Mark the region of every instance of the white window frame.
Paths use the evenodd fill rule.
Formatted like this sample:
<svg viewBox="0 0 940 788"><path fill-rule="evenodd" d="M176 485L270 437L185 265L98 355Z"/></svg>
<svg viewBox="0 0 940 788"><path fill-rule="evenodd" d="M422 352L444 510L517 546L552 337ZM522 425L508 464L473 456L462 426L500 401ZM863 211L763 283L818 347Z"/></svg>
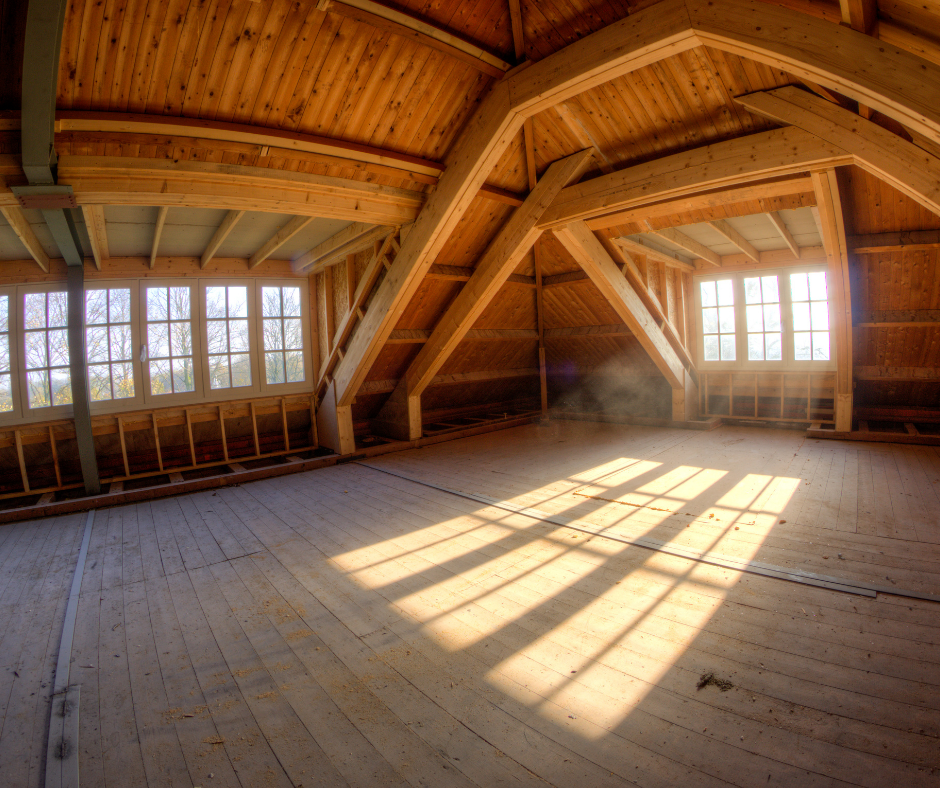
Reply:
<svg viewBox="0 0 940 788"><path fill-rule="evenodd" d="M21 359L22 355L17 337L23 333L18 324L19 312L17 308L18 298L18 288L12 285L0 287L0 297L6 296L8 300L8 329L7 333L11 383L11 395L12 409L8 411L0 411L0 420L5 422L20 420L22 416L22 403L20 397L21 386L19 379Z"/></svg>
<svg viewBox="0 0 940 788"><path fill-rule="evenodd" d="M259 375L259 351L257 343L257 333L251 323L258 320L257 285L257 279L218 278L220 279L199 279L199 298L201 339L199 360L203 392L205 400L219 400L246 399L259 396L261 390ZM208 339L208 323L207 292L210 287L246 287L246 298L249 347L247 351L251 377L251 385L215 389L211 387Z"/></svg>
<svg viewBox="0 0 940 788"><path fill-rule="evenodd" d="M259 381L262 393L266 395L274 395L310 391L313 387L313 375L317 372L311 369L311 348L309 288L304 286L304 280L290 279L258 279L255 291L256 304L255 311L257 318L255 327L255 339L258 350ZM302 350L305 374L305 379L301 382L287 382L279 384L267 384L263 330L262 297L264 287L289 287L299 287L301 302L300 315L303 346Z"/></svg>
<svg viewBox="0 0 940 788"><path fill-rule="evenodd" d="M148 407L155 407L183 405L206 401L202 377L202 322L200 304L200 280L171 278L140 279L137 299L139 306L140 346L139 363L143 385L144 401ZM160 287L170 288L187 287L190 291L190 322L192 341L193 371L195 384L193 392L186 392L163 394L151 394L150 354L147 313L147 289Z"/></svg>
<svg viewBox="0 0 940 788"><path fill-rule="evenodd" d="M822 372L836 369L836 333L833 328L832 280L826 263L805 264L767 268L758 268L723 271L716 269L705 274L694 276L694 298L696 329L696 347L697 367L703 371L794 372ZM792 305L789 278L790 273L810 273L820 271L827 273L827 280L830 345L830 358L826 360L794 360L792 315ZM744 278L777 275L780 300L782 337L782 361L747 360L747 330L744 288ZM734 290L735 329L735 361L704 361L704 341L703 318L700 283L725 279L732 279Z"/></svg>
<svg viewBox="0 0 940 788"><path fill-rule="evenodd" d="M93 415L102 413L126 411L140 409L145 401L142 388L143 378L140 360L141 338L140 319L141 313L138 301L137 281L133 280L95 280L85 281L85 300L82 310L86 309L88 291L96 290L129 289L130 294L132 350L131 359L134 378L135 396L127 398L104 400L90 400L90 410ZM84 312L86 320L85 326L86 348L87 350L87 331L95 327L87 323L87 312ZM86 370L90 366L86 361Z"/></svg>
<svg viewBox="0 0 940 788"><path fill-rule="evenodd" d="M15 318L15 324L18 335L15 339L17 354L17 368L13 374L19 391L14 393L14 399L18 397L20 406L18 418L13 419L9 413L5 415L3 421L31 422L40 422L70 417L73 411L72 403L33 409L29 407L29 394L25 344L26 340L25 315L24 303L26 295L36 293L67 292L67 282L62 281L26 284L16 287L15 306L11 313L11 320Z"/></svg>

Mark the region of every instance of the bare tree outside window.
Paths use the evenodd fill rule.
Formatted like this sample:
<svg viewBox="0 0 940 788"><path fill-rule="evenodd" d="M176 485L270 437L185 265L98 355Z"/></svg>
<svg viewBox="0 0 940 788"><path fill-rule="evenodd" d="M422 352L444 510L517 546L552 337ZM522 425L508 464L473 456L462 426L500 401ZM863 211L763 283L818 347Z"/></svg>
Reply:
<svg viewBox="0 0 940 788"><path fill-rule="evenodd" d="M301 315L301 297L299 287L262 287L262 299L263 333L266 383L271 384L303 382L305 378L303 354L303 335Z"/></svg>
<svg viewBox="0 0 940 788"><path fill-rule="evenodd" d="M195 391L191 304L191 288L187 286L177 287L148 287L146 296L148 357L151 394L156 395L189 392Z"/></svg>
<svg viewBox="0 0 940 788"><path fill-rule="evenodd" d="M252 381L249 352L250 348L248 313L248 291L246 286L208 286L206 290L206 324L210 388L219 389L251 386Z"/></svg>
<svg viewBox="0 0 940 788"><path fill-rule="evenodd" d="M89 289L85 295L86 346L90 394L92 401L133 398L135 394L135 385L133 369L133 343L131 323L131 292L129 288Z"/></svg>
<svg viewBox="0 0 940 788"><path fill-rule="evenodd" d="M3 294L0 298L0 412L11 412L14 408L13 397L9 337L9 296Z"/></svg>
<svg viewBox="0 0 940 788"><path fill-rule="evenodd" d="M27 400L30 409L70 404L72 399L69 363L69 350L67 326L68 296L64 291L27 293L23 301L24 347L24 356L27 375Z"/></svg>

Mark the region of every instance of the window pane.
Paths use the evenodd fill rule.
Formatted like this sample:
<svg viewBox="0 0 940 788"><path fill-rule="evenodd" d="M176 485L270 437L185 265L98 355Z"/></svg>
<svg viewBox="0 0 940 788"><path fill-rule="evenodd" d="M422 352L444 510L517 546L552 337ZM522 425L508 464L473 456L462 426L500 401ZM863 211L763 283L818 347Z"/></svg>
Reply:
<svg viewBox="0 0 940 788"><path fill-rule="evenodd" d="M809 332L794 332L794 356L795 360L811 360L811 340Z"/></svg>
<svg viewBox="0 0 940 788"><path fill-rule="evenodd" d="M86 294L85 316L86 324L106 324L108 321L108 311L107 306L108 298L108 294L107 290L88 290Z"/></svg>
<svg viewBox="0 0 940 788"><path fill-rule="evenodd" d="M300 317L301 313L301 303L300 288L296 287L283 287L283 314L287 317Z"/></svg>
<svg viewBox="0 0 940 788"><path fill-rule="evenodd" d="M759 332L763 331L763 308L758 304L746 306L746 314L747 330L750 332Z"/></svg>
<svg viewBox="0 0 940 788"><path fill-rule="evenodd" d="M47 370L41 370L27 373L28 398L30 408L35 408L48 407L51 403L49 388L49 378Z"/></svg>
<svg viewBox="0 0 940 788"><path fill-rule="evenodd" d="M126 362L112 365L112 374L114 397L117 399L130 398L135 395L135 388L132 363Z"/></svg>
<svg viewBox="0 0 940 788"><path fill-rule="evenodd" d="M760 279L758 278L744 278L745 300L745 304L757 304L762 302L761 294Z"/></svg>
<svg viewBox="0 0 940 788"><path fill-rule="evenodd" d="M813 360L829 360L830 356L829 349L829 332L818 332L814 331L812 334Z"/></svg>
<svg viewBox="0 0 940 788"><path fill-rule="evenodd" d="M228 287L228 317L234 317L247 318L247 287Z"/></svg>
<svg viewBox="0 0 940 788"><path fill-rule="evenodd" d="M193 363L191 358L177 358L172 360L173 381L173 385L175 392L190 392L194 391L194 380Z"/></svg>
<svg viewBox="0 0 940 788"><path fill-rule="evenodd" d="M226 288L222 287L206 287L206 317L210 319L215 318L222 318L226 317Z"/></svg>
<svg viewBox="0 0 940 788"><path fill-rule="evenodd" d="M127 361L131 359L133 355L131 327L128 325L119 325L111 326L110 331L110 352L112 361Z"/></svg>
<svg viewBox="0 0 940 788"><path fill-rule="evenodd" d="M721 280L717 282L718 302L719 306L728 306L733 305L734 301L732 280Z"/></svg>
<svg viewBox="0 0 940 788"><path fill-rule="evenodd" d="M705 334L716 334L718 331L718 322L717 309L713 308L708 309L703 309L703 330Z"/></svg>
<svg viewBox="0 0 940 788"><path fill-rule="evenodd" d="M811 302L811 316L812 328L814 331L821 330L825 331L829 329L828 305L827 301Z"/></svg>
<svg viewBox="0 0 940 788"><path fill-rule="evenodd" d="M54 369L50 371L50 383L52 391L52 405L59 405L70 404L72 400L70 382L70 374L68 369Z"/></svg>
<svg viewBox="0 0 940 788"><path fill-rule="evenodd" d="M735 335L722 335L720 338L720 350L721 360L726 361L730 361L735 360Z"/></svg>
<svg viewBox="0 0 940 788"><path fill-rule="evenodd" d="M108 290L109 306L108 320L112 323L125 323L130 322L131 317L130 310L130 290L127 288L116 288Z"/></svg>
<svg viewBox="0 0 940 788"><path fill-rule="evenodd" d="M190 322L170 323L172 342L172 354L175 356L192 356L192 330Z"/></svg>
<svg viewBox="0 0 940 788"><path fill-rule="evenodd" d="M225 388L230 388L229 360L227 356L209 356L210 387L214 389Z"/></svg>
<svg viewBox="0 0 940 788"><path fill-rule="evenodd" d="M191 296L189 287L175 287L170 289L169 294L170 303L169 316L170 320L189 320L191 315Z"/></svg>
<svg viewBox="0 0 940 788"><path fill-rule="evenodd" d="M12 379L10 374L0 374L0 412L7 412L13 410L12 390Z"/></svg>
<svg viewBox="0 0 940 788"><path fill-rule="evenodd" d="M231 363L232 387L242 387L251 385L251 377L250 360L248 354L232 354L231 359Z"/></svg>
<svg viewBox="0 0 940 788"><path fill-rule="evenodd" d="M827 294L826 277L826 273L821 271L808 274L810 299L814 301L819 300L827 300L828 296Z"/></svg>
<svg viewBox="0 0 940 788"><path fill-rule="evenodd" d="M780 308L779 304L765 304L763 308L764 315L764 330L769 331L781 331L780 314Z"/></svg>
<svg viewBox="0 0 940 788"><path fill-rule="evenodd" d="M303 343L302 321L298 318L284 319L284 341L285 347L289 349L303 349Z"/></svg>
<svg viewBox="0 0 940 788"><path fill-rule="evenodd" d="M804 301L809 300L809 295L807 275L804 273L795 273L790 275L791 287L791 301Z"/></svg>
<svg viewBox="0 0 940 788"><path fill-rule="evenodd" d="M109 360L108 351L108 329L105 325L104 327L92 327L86 329L86 353L89 362L105 362Z"/></svg>
<svg viewBox="0 0 940 788"><path fill-rule="evenodd" d="M229 322L229 337L230 349L233 351L249 351L249 333L247 320L233 320Z"/></svg>
<svg viewBox="0 0 940 788"><path fill-rule="evenodd" d="M779 302L778 280L776 276L766 276L761 278L763 299L764 303L775 303Z"/></svg>
<svg viewBox="0 0 940 788"><path fill-rule="evenodd" d="M302 352L296 351L285 352L286 368L286 376L287 382L303 382L305 379L305 373Z"/></svg>
<svg viewBox="0 0 940 788"><path fill-rule="evenodd" d="M149 369L151 392L154 395L159 395L172 393L170 373L170 362L167 360L159 360L155 361L150 361Z"/></svg>
<svg viewBox="0 0 940 788"><path fill-rule="evenodd" d="M30 293L25 295L24 300L24 327L28 329L46 328L46 295L43 293Z"/></svg>
<svg viewBox="0 0 940 788"><path fill-rule="evenodd" d="M7 332L9 329L9 297L4 295L5 296L0 296L0 332Z"/></svg>
<svg viewBox="0 0 940 788"><path fill-rule="evenodd" d="M265 350L278 350L283 349L284 345L282 335L282 321L279 319L265 319L263 322L263 330L264 346Z"/></svg>
<svg viewBox="0 0 940 788"><path fill-rule="evenodd" d="M704 337L704 357L706 361L719 361L719 350L718 337L715 335Z"/></svg>
<svg viewBox="0 0 940 788"><path fill-rule="evenodd" d="M719 307L719 329L722 334L727 333L733 333L735 329L734 311L734 307Z"/></svg>
<svg viewBox="0 0 940 788"><path fill-rule="evenodd" d="M53 292L48 294L48 327L66 327L68 323L67 318L67 292Z"/></svg>
<svg viewBox="0 0 940 788"><path fill-rule="evenodd" d="M165 358L169 356L168 327L166 323L155 323L148 326L148 353L151 358Z"/></svg>
<svg viewBox="0 0 940 788"><path fill-rule="evenodd" d="M167 296L168 292L167 288L151 287L147 289L147 321L166 320L168 315L167 306Z"/></svg>
<svg viewBox="0 0 940 788"><path fill-rule="evenodd" d="M66 329L58 329L49 332L49 358L50 366L69 366L68 336Z"/></svg>
<svg viewBox="0 0 940 788"><path fill-rule="evenodd" d="M229 348L228 340L227 325L226 321L207 321L207 335L208 351L210 354L227 352Z"/></svg>
<svg viewBox="0 0 940 788"><path fill-rule="evenodd" d="M717 300L715 282L702 282L700 286L702 305L704 307L712 307L717 306Z"/></svg>
<svg viewBox="0 0 940 788"><path fill-rule="evenodd" d="M765 334L765 359L769 361L782 361L782 335L778 333L774 334Z"/></svg>
<svg viewBox="0 0 940 788"><path fill-rule="evenodd" d="M88 370L89 386L92 401L110 400L112 398L111 391L111 382L109 365L105 364L89 365Z"/></svg>
<svg viewBox="0 0 940 788"><path fill-rule="evenodd" d="M277 287L264 287L262 290L262 313L263 317L278 317L282 315L281 300L281 288Z"/></svg>
<svg viewBox="0 0 940 788"><path fill-rule="evenodd" d="M25 334L25 347L26 369L35 369L48 366L47 345L45 332L29 332Z"/></svg>
<svg viewBox="0 0 940 788"><path fill-rule="evenodd" d="M764 334L748 334L748 360L764 360Z"/></svg>
<svg viewBox="0 0 940 788"><path fill-rule="evenodd" d="M792 305L793 311L793 329L796 331L806 331L810 329L810 316L809 303L795 303Z"/></svg>
<svg viewBox="0 0 940 788"><path fill-rule="evenodd" d="M283 355L278 352L273 353L265 353L266 382L270 384L279 384L285 382L285 376Z"/></svg>
<svg viewBox="0 0 940 788"><path fill-rule="evenodd" d="M9 372L10 368L9 341L9 336L5 334L0 336L0 373Z"/></svg>

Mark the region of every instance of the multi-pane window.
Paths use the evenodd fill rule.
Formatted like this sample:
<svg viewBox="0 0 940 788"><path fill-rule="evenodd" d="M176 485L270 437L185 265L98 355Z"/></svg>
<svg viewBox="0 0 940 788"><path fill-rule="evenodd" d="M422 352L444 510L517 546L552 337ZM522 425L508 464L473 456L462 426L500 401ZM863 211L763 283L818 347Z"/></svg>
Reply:
<svg viewBox="0 0 940 788"><path fill-rule="evenodd" d="M176 394L196 391L193 346L191 288L187 286L147 287L146 300L146 329L150 391L152 395Z"/></svg>
<svg viewBox="0 0 940 788"><path fill-rule="evenodd" d="M305 378L303 351L303 332L301 314L301 294L299 286L264 286L262 290L262 328L264 351L265 379L267 384L278 384L303 382Z"/></svg>
<svg viewBox="0 0 940 788"><path fill-rule="evenodd" d="M0 295L0 412L10 412L14 410L9 329L10 323L10 299L8 295Z"/></svg>
<svg viewBox="0 0 940 788"><path fill-rule="evenodd" d="M247 286L209 286L205 288L206 300L206 334L207 338L209 383L211 389L221 389L251 386L252 382L250 357L248 291Z"/></svg>
<svg viewBox="0 0 940 788"><path fill-rule="evenodd" d="M734 361L736 357L736 349L734 295L733 283L731 278L700 283L704 345L704 360L709 361Z"/></svg>
<svg viewBox="0 0 940 788"><path fill-rule="evenodd" d="M744 288L746 316L748 361L782 361L782 332L778 277L774 275L758 277L744 277Z"/></svg>
<svg viewBox="0 0 940 788"><path fill-rule="evenodd" d="M87 289L85 297L86 350L90 396L92 401L133 398L135 394L131 305L131 291L129 287Z"/></svg>
<svg viewBox="0 0 940 788"><path fill-rule="evenodd" d="M696 293L701 335L699 347L700 361L706 368L793 369L818 369L831 361L828 291L825 268L804 267L770 271L744 271L710 275L702 273Z"/></svg>
<svg viewBox="0 0 940 788"><path fill-rule="evenodd" d="M26 293L23 300L23 318L24 336L23 341L28 407L34 409L71 404L72 398L69 363L67 322L68 302L67 293L62 291Z"/></svg>
<svg viewBox="0 0 940 788"><path fill-rule="evenodd" d="M830 360L830 348L828 298L826 276L824 271L808 273L803 272L790 274L791 304L792 302L794 359L798 361L807 360Z"/></svg>

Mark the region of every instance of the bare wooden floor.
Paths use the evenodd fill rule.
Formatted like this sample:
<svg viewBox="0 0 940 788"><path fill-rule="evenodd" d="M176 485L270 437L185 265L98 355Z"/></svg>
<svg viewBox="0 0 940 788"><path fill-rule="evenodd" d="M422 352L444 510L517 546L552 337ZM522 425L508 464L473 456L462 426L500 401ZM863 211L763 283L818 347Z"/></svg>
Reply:
<svg viewBox="0 0 940 788"><path fill-rule="evenodd" d="M378 470L567 515L614 536L647 536L731 556L940 594L940 453L934 448L805 440L800 433L725 427L709 433L557 421L495 433L345 466L97 512L84 574L73 649L72 681L81 684L80 768L85 786L575 786L937 786L940 773L940 604L882 594L874 599L755 576L657 553L480 504ZM84 515L0 528L0 783L11 788L41 785L51 682L67 595L84 523Z"/></svg>

